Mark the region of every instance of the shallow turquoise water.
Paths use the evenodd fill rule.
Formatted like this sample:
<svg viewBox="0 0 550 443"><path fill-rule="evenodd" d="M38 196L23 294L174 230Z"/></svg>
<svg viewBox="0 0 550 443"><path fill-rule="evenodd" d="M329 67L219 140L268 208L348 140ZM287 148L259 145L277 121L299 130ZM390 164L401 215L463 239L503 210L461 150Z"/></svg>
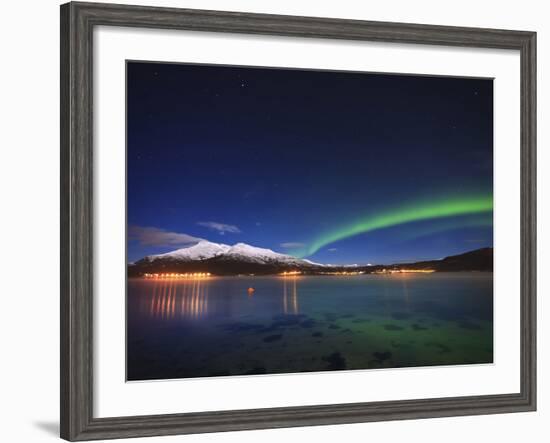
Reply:
<svg viewBox="0 0 550 443"><path fill-rule="evenodd" d="M127 380L163 379L210 376L415 366L489 363L493 361L493 273L438 273L391 275L269 277L214 277L202 280L161 281L134 279L128 280L127 353Z"/></svg>

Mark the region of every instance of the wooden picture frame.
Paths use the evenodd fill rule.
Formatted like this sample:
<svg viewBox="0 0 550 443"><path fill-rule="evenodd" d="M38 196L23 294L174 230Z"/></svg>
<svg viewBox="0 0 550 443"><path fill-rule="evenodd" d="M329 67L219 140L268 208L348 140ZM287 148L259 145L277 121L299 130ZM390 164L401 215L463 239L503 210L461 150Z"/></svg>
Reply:
<svg viewBox="0 0 550 443"><path fill-rule="evenodd" d="M536 99L536 34L531 32L301 17L89 3L69 3L61 6L61 357L61 437L70 441L257 429L468 415L532 411L536 408ZM93 229L92 63L93 45L92 30L98 25L239 33L438 45L478 48L514 49L520 52L521 60L521 360L521 391L516 394L491 395L261 409L140 416L97 418L93 417Z"/></svg>

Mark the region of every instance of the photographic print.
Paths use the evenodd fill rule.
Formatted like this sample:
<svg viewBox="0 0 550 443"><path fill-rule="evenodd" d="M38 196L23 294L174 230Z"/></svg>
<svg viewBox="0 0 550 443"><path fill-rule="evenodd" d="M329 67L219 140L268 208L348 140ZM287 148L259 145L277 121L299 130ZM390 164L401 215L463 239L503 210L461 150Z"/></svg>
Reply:
<svg viewBox="0 0 550 443"><path fill-rule="evenodd" d="M127 61L127 381L205 377L493 363L493 79L356 72Z"/></svg>

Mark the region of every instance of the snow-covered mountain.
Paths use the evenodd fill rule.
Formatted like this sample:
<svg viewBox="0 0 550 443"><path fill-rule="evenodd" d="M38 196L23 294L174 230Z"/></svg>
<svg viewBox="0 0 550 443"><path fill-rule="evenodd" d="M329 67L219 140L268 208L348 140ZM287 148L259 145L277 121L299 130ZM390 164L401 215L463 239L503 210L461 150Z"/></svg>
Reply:
<svg viewBox="0 0 550 443"><path fill-rule="evenodd" d="M273 262L295 264L305 264L308 262L296 258L292 256L275 252L269 249L255 247L242 243L237 243L229 248L229 250L224 254L224 258L242 260L260 263L269 263Z"/></svg>
<svg viewBox="0 0 550 443"><path fill-rule="evenodd" d="M183 261L204 260L212 258L228 252L231 248L229 245L210 242L206 240L202 240L194 245L186 248L182 248L177 250L162 254L148 256L141 260L150 261L148 262L159 260L179 260Z"/></svg>
<svg viewBox="0 0 550 443"><path fill-rule="evenodd" d="M198 261L205 261L213 258L217 258L228 261L234 260L255 263L262 263L271 264L275 263L310 266L323 266L307 260L301 260L289 255L278 253L270 249L256 247L243 243L238 243L232 246L203 240L192 246L161 254L146 256L135 264L165 261L179 261L183 262Z"/></svg>

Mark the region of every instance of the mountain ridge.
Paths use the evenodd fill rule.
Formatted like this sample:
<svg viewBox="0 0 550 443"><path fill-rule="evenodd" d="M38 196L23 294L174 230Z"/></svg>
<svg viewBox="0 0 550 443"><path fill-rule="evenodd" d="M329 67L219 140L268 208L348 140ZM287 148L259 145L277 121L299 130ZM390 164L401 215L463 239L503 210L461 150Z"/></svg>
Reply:
<svg viewBox="0 0 550 443"><path fill-rule="evenodd" d="M482 248L451 256L438 260L433 260L385 265L330 265L322 264L276 252L270 249L256 247L243 243L229 245L202 240L196 244L186 248L182 248L166 253L147 256L128 266L128 276L135 277L150 273L175 273L206 272L216 275L269 275L295 271L305 274L317 275L346 272L371 273L386 271L419 270L428 270L436 272L481 271L489 272L493 270L493 248Z"/></svg>

